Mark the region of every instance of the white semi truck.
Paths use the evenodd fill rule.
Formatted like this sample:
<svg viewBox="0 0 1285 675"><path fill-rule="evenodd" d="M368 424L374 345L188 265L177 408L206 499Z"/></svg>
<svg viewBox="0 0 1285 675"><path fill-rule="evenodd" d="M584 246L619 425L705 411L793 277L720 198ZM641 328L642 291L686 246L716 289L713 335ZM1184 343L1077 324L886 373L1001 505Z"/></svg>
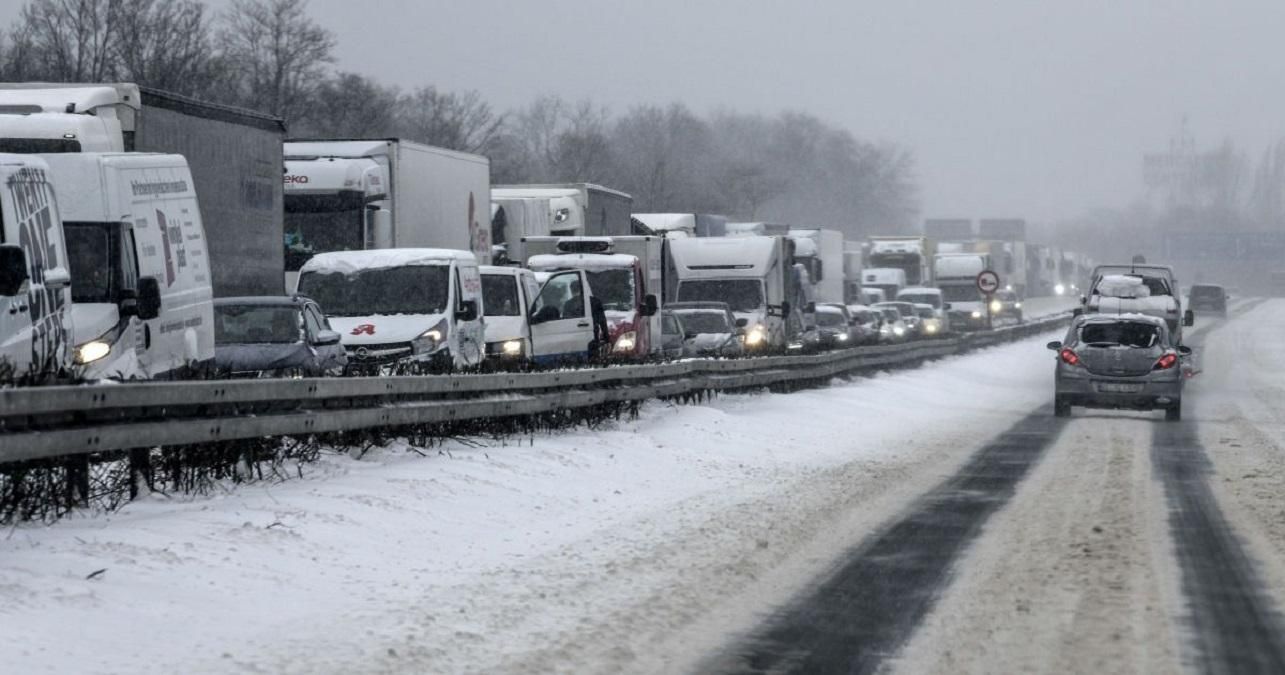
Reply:
<svg viewBox="0 0 1285 675"><path fill-rule="evenodd" d="M128 83L104 84L5 83L0 84L0 152L45 153L103 152L149 152L181 155L186 159L202 209L208 238L214 293L223 296L278 294L283 291L282 228L282 144L286 130L282 119L246 110L218 105Z"/></svg>
<svg viewBox="0 0 1285 675"><path fill-rule="evenodd" d="M513 199L537 199L548 200L550 228L546 233L529 233L529 235L574 236L625 236L634 234L631 216L633 197L625 193L591 183L569 183L565 184L531 184L495 186L491 191L491 200L502 202ZM514 238L509 237L509 257L514 260L524 258L523 252L513 249Z"/></svg>
<svg viewBox="0 0 1285 675"><path fill-rule="evenodd" d="M901 269L905 275L905 284L911 286L933 286L932 272L934 249L932 240L922 236L875 236L870 238L867 267L877 269L882 268Z"/></svg>
<svg viewBox="0 0 1285 675"><path fill-rule="evenodd" d="M990 255L983 253L952 253L935 255L933 264L937 287L941 289L943 302L950 306L947 312L952 330L982 330L990 325L989 308L985 305L984 298L977 286L977 277L983 271L992 269Z"/></svg>
<svg viewBox="0 0 1285 675"><path fill-rule="evenodd" d="M491 260L490 194L489 160L484 157L397 139L369 140L302 140L285 142L285 257L288 289L295 286L298 270L316 253L395 248L429 248L471 251L480 265Z"/></svg>

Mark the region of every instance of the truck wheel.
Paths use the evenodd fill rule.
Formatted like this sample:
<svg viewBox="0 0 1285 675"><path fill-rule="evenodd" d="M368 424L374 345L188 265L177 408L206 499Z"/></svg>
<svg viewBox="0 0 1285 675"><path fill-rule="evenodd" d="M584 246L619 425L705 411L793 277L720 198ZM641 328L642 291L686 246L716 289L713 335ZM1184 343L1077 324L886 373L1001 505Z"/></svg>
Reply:
<svg viewBox="0 0 1285 675"><path fill-rule="evenodd" d="M1055 396L1054 407L1054 411L1055 417L1064 418L1070 416L1072 407L1069 401L1065 397L1059 396Z"/></svg>
<svg viewBox="0 0 1285 675"><path fill-rule="evenodd" d="M1165 410L1165 417L1166 421L1180 421L1182 414L1182 407L1181 400L1180 400Z"/></svg>

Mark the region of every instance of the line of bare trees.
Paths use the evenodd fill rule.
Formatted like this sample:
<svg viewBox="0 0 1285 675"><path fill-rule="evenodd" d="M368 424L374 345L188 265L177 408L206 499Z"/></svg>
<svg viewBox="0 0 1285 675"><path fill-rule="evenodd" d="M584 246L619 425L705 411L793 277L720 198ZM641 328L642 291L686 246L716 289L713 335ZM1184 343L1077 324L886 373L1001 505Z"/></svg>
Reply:
<svg viewBox="0 0 1285 675"><path fill-rule="evenodd" d="M7 81L124 81L282 116L295 137L401 137L491 157L494 183L593 181L633 193L637 211L721 212L736 217L840 228L854 235L912 229L918 206L912 156L902 147L865 141L807 114L752 115L724 110L701 116L682 105L639 105L617 114L590 101L570 102L552 95L507 112L496 111L477 91L447 92L428 85L405 91L365 75L335 68L336 36L309 16L307 0L233 0L224 12L213 13L199 0L28 0L12 28L0 38L0 79Z"/></svg>

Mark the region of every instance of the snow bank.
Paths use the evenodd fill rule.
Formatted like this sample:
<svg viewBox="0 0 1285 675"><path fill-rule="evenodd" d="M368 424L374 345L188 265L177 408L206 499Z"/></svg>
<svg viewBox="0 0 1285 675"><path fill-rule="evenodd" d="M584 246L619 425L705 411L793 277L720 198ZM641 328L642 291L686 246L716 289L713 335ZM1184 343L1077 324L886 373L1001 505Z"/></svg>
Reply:
<svg viewBox="0 0 1285 675"><path fill-rule="evenodd" d="M1052 362L1042 337L899 373L794 394L723 396L704 406L647 403L638 419L594 429L480 445L455 441L425 458L399 445L356 459L336 453L309 470L307 478L278 485L240 486L208 498L174 501L157 496L127 506L115 514L71 517L51 527L17 527L0 545L0 658L10 672L458 672L515 671L524 654L545 650L559 669L577 672L615 670L619 666L576 655L589 644L625 660L644 652L655 630L680 630L681 624L654 603L681 603L687 612L713 607L727 588L702 583L675 594L673 585L697 568L721 569L731 552L691 548L648 554L681 536L697 536L716 513L720 522L761 524L775 516L743 508L748 499L777 492L826 468L853 462L884 463L927 443L953 447L987 438L1050 397ZM615 616L628 604L643 607L649 621ZM612 573L624 558L642 562L637 572ZM580 646L556 651L567 640ZM585 629L592 620L606 631Z"/></svg>

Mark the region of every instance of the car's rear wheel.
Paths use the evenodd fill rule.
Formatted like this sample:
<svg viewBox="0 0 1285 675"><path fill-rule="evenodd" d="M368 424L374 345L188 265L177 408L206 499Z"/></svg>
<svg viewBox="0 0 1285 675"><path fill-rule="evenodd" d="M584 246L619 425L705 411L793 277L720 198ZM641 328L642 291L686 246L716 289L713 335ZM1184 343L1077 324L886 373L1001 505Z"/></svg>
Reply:
<svg viewBox="0 0 1285 675"><path fill-rule="evenodd" d="M1054 413L1056 417L1069 417L1071 414L1071 404L1065 397L1059 396L1055 396L1054 407Z"/></svg>
<svg viewBox="0 0 1285 675"><path fill-rule="evenodd" d="M1181 400L1180 400L1165 410L1165 419L1168 421L1180 421L1182 416L1182 409Z"/></svg>

